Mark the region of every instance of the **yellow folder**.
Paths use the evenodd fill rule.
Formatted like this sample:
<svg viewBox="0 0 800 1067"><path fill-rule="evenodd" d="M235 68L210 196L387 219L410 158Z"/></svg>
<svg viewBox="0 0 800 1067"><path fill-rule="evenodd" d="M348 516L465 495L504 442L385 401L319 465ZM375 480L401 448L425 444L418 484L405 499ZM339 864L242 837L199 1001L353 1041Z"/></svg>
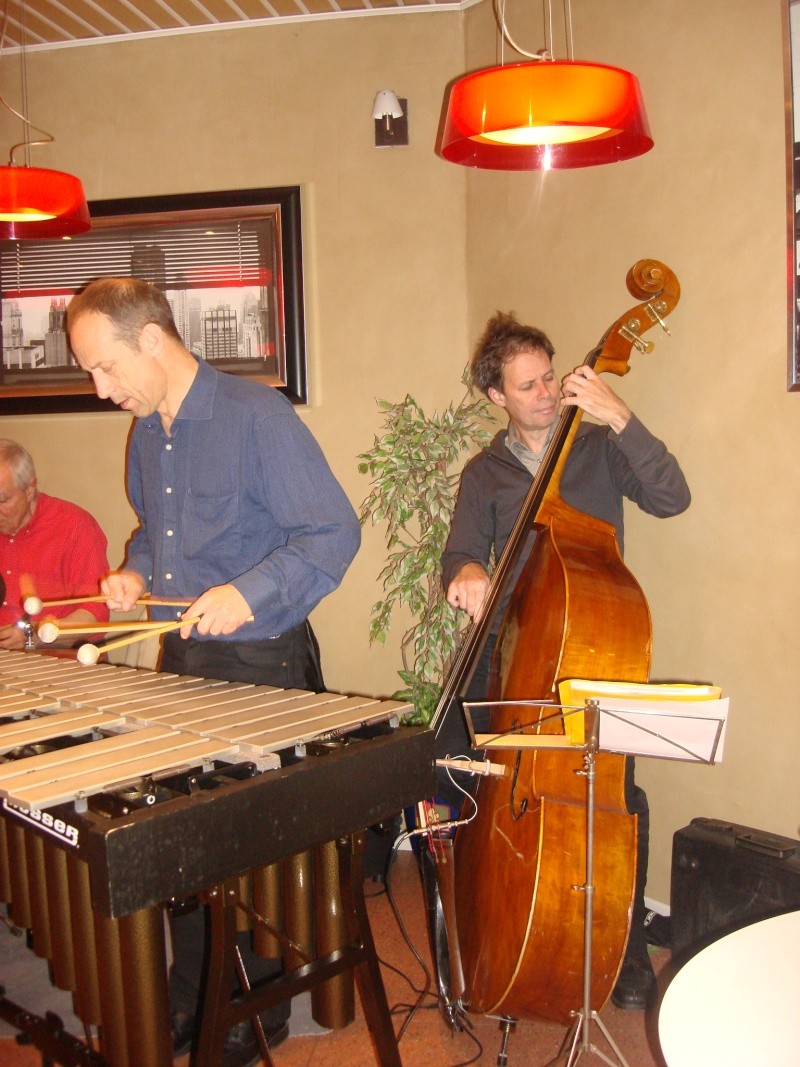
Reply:
<svg viewBox="0 0 800 1067"><path fill-rule="evenodd" d="M602 707L602 699L627 699L639 701L696 701L719 700L722 688L713 685L682 683L668 683L658 684L578 679L568 679L559 683L559 699L561 704L570 708L574 707L583 708L587 700L596 699ZM580 711L565 716L565 731L571 744L582 746L585 742L584 713Z"/></svg>

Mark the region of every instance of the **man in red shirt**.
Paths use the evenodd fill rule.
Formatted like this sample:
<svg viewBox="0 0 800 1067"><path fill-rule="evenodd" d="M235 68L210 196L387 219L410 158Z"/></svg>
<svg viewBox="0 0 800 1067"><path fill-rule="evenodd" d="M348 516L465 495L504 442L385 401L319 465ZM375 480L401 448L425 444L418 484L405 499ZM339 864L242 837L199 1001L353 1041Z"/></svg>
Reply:
<svg viewBox="0 0 800 1067"><path fill-rule="evenodd" d="M43 601L98 595L100 582L109 570L106 538L98 523L88 512L73 503L39 492L34 464L28 452L14 441L0 438L0 571L6 588L4 600L0 605L0 648L21 649L25 647L25 629L18 624L27 617L22 601L33 591ZM72 624L108 621L109 611L105 600L87 604L46 607L43 614ZM42 618L33 619L34 627Z"/></svg>

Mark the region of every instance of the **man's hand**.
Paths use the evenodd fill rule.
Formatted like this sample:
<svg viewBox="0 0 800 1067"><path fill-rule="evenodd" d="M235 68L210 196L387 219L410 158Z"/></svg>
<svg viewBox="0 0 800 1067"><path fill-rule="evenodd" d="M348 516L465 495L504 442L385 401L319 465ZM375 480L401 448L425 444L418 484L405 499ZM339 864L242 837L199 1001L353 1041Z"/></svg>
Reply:
<svg viewBox="0 0 800 1067"><path fill-rule="evenodd" d="M113 610L130 611L145 591L145 582L139 574L129 571L117 571L109 574L102 581L100 587L102 593L109 598L108 607Z"/></svg>
<svg viewBox="0 0 800 1067"><path fill-rule="evenodd" d="M463 565L449 585L446 595L447 602L453 607L463 610L476 621L479 617L485 598L489 583L489 578L485 569L478 562L471 562Z"/></svg>
<svg viewBox="0 0 800 1067"><path fill-rule="evenodd" d="M15 625L5 625L0 627L0 648L15 650L24 650L25 646L25 632Z"/></svg>
<svg viewBox="0 0 800 1067"><path fill-rule="evenodd" d="M209 634L214 636L231 634L252 617L251 608L240 592L231 583L208 589L189 607L184 610L184 616L190 618L201 616L200 620L195 624L198 634ZM192 625L188 624L180 629L181 638L187 638L191 635Z"/></svg>
<svg viewBox="0 0 800 1067"><path fill-rule="evenodd" d="M594 370L584 365L577 368L562 380L562 404L566 406L578 406L589 414L610 427L618 434L622 432L630 419L632 412L627 406Z"/></svg>

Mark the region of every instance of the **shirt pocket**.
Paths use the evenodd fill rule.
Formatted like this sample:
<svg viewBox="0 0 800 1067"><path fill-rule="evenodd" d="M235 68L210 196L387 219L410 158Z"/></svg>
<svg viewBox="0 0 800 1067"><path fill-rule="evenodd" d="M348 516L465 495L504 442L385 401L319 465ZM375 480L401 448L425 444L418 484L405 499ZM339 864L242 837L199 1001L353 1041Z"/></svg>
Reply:
<svg viewBox="0 0 800 1067"><path fill-rule="evenodd" d="M185 557L193 561L202 561L233 577L240 572L235 567L241 559L241 542L238 499L237 493L205 491L201 489L188 492L183 500L183 539L182 552Z"/></svg>

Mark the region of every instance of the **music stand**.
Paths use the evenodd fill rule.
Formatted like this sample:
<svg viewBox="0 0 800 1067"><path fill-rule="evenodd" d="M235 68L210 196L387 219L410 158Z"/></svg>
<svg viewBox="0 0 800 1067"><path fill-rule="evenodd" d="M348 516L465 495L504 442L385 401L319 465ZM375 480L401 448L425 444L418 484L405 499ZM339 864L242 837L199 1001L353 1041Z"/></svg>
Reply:
<svg viewBox="0 0 800 1067"><path fill-rule="evenodd" d="M720 761L728 700L701 700L685 705L672 701L661 701L663 711L651 710L659 705L658 699L649 701L650 707L636 706L635 700L604 697L604 702L614 707L600 707L600 697L587 696L583 707L545 704L557 713L548 719L568 721L569 717L583 713L586 726L583 744L577 746L565 736L562 743L554 742L554 735L522 735L518 737L480 734L475 736L476 748L515 748L582 749L586 782L586 883L572 888L585 892L582 1006L572 1013L574 1020L567 1032L558 1055L544 1067L574 1067L584 1054L595 1055L610 1067L630 1067L597 1012L591 1008L592 949L594 889L594 834L596 755L600 749L600 724L603 714L616 725L621 723L647 736L647 743L639 746L633 745L625 730L615 734L612 744L602 750L627 755L655 756L654 748L661 757L709 764ZM659 720L674 727L674 720L686 719L692 724L691 737L669 737L664 729L652 729L652 720ZM590 1040L592 1022L600 1029L617 1060L612 1060ZM713 705L719 713L715 715L698 715L696 707ZM540 706L540 702L538 701L481 702ZM471 709L478 704L464 704L467 716L471 717ZM640 717L651 722L650 726L636 720Z"/></svg>

